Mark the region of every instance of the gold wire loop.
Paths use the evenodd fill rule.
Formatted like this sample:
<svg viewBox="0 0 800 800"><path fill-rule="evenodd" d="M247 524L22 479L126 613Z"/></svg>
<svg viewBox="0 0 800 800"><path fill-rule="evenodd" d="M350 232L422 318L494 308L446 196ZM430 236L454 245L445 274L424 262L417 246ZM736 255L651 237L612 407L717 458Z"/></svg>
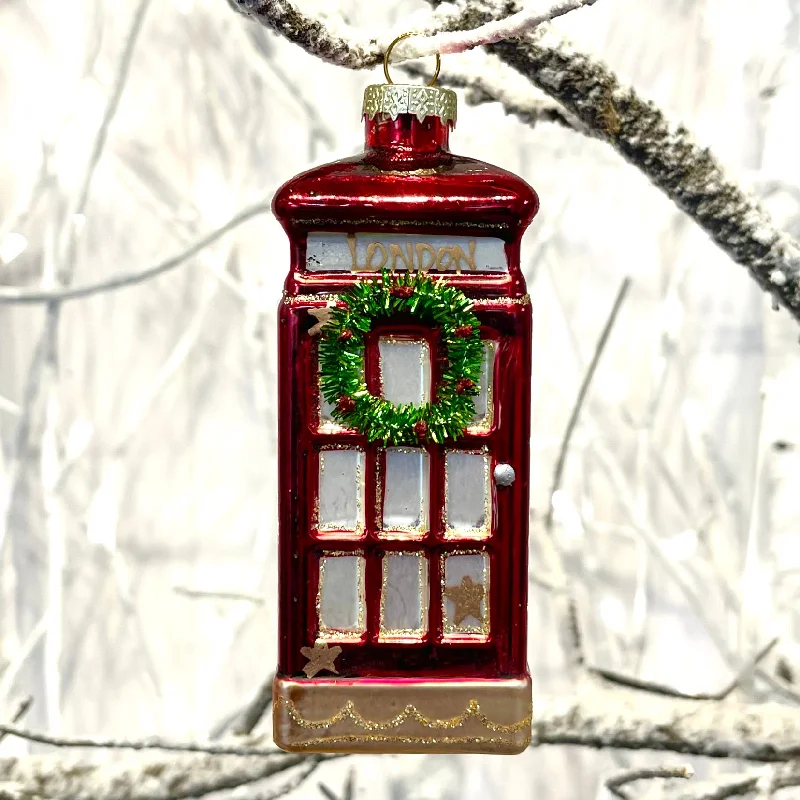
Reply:
<svg viewBox="0 0 800 800"><path fill-rule="evenodd" d="M383 68L385 77L388 84L394 83L389 74L389 59L392 49L401 41L420 34L414 32L407 32L400 35L393 40L388 47L384 55ZM441 66L441 60L440 56L437 52L435 55L436 61L436 67L433 76L427 85L433 87L438 77Z"/></svg>

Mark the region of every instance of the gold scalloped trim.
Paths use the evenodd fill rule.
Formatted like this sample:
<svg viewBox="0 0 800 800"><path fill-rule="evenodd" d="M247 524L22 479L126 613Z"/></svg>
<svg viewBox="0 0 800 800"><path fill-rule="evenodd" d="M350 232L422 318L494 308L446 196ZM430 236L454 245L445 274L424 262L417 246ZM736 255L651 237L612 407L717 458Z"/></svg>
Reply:
<svg viewBox="0 0 800 800"><path fill-rule="evenodd" d="M401 713L386 721L367 720L358 712L353 701L348 701L342 709L331 717L321 720L308 720L301 715L292 700L280 696L276 697L276 706L285 705L288 716L295 724L304 729L319 729L328 728L343 721L348 720L367 731L383 731L396 729L410 720L430 729L453 729L461 727L470 720L475 720L491 731L501 733L515 733L531 726L532 711L523 719L515 723L503 724L492 722L480 709L480 704L475 700L470 700L467 708L461 715L448 719L438 719L425 717L413 704L408 704ZM326 737L325 742L332 741Z"/></svg>

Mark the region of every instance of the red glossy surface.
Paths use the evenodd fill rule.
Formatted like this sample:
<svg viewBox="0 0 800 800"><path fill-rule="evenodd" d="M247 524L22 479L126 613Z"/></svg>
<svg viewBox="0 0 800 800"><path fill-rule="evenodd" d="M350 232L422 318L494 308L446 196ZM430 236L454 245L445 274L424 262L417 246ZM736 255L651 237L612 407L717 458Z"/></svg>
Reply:
<svg viewBox="0 0 800 800"><path fill-rule="evenodd" d="M526 631L531 327L530 304L502 302L525 295L525 283L519 268L519 239L538 208L537 196L523 180L499 168L447 152L447 129L436 120L420 125L415 118L402 114L393 125L377 120L367 122L367 150L359 156L316 168L288 181L275 196L274 209L291 240L291 263L285 286L287 298L280 307L279 360L279 553L280 559L279 674L300 676L305 661L299 648L314 642L317 562L320 549L359 550L367 554L367 627L377 631L380 602L380 552L401 547L424 551L429 555L430 584L439 587L439 555L462 546L489 551L491 561L490 614L491 636L487 642L442 640L441 608L437 590L430 601L430 635L417 644L381 642L367 634L361 643L336 642L344 649L336 663L342 677L495 677L525 674ZM381 466L379 447L354 432L331 434L318 432L316 384L316 340L307 334L314 321L307 309L324 305L326 298L314 299L318 293L340 293L362 275L347 273L309 273L305 271L305 235L309 230L432 233L499 237L507 243L508 275L446 275L447 279L475 299L490 300L476 309L485 336L497 339L494 427L486 434L459 438L457 448L489 446L492 470L498 461L513 464L517 478L510 488L492 487L492 532L488 540L455 542L442 536L443 456L442 448L431 445L431 527L423 539L415 541L378 539L378 514L374 474ZM317 450L321 444L349 443L364 448L366 455L366 531L360 539L315 534L313 521L317 490ZM366 376L373 392L379 389L374 345L367 348ZM404 332L411 328L385 323L380 331Z"/></svg>
<svg viewBox="0 0 800 800"><path fill-rule="evenodd" d="M405 169L411 169L447 163L450 159L449 148L449 125L445 124L437 117L427 117L420 121L414 115L402 114L395 119L378 116L373 119L365 119L365 157L367 162L380 167L386 164L391 168L396 168L397 162L402 162Z"/></svg>

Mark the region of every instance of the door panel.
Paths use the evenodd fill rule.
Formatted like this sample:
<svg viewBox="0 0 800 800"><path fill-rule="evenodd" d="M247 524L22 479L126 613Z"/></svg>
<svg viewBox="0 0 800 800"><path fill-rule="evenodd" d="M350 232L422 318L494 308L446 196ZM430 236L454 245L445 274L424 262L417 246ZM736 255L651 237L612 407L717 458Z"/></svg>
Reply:
<svg viewBox="0 0 800 800"><path fill-rule="evenodd" d="M318 391L306 391L302 400L308 416L297 444L303 466L299 505L296 556L305 590L293 596L292 607L305 621L303 646L319 639L342 647L335 664L340 676L453 676L491 677L525 671L517 642L524 640L519 601L528 554L518 551L528 532L509 524L521 514L514 486L498 489L491 475L497 462L510 462L519 475L527 475L527 441L516 438L528 430L527 418L520 424L518 384L527 380L525 316L517 309L480 314L485 345L484 373L488 379L476 399L475 424L456 442L390 448L333 424ZM381 325L368 335L365 368L368 388L396 402L417 402L433 395L444 358L435 332L417 325ZM316 359L311 356L304 387L319 387ZM305 661L294 653L285 653L293 675L300 673ZM317 341L304 336L298 344L313 357Z"/></svg>

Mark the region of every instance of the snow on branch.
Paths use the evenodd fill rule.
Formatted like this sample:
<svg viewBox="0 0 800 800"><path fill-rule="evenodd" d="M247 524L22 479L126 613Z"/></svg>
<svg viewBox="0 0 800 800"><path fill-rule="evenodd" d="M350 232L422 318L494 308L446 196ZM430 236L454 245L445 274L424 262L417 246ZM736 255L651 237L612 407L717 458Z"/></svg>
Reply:
<svg viewBox="0 0 800 800"><path fill-rule="evenodd" d="M489 102L500 102L506 113L533 127L540 123L552 123L589 135L589 131L579 120L543 93L536 90L515 70L503 63L495 56L479 51L466 58L453 57L443 60L439 80L450 87L466 89L465 97L467 104L471 106ZM417 62L410 61L401 65L400 70L411 76L428 79L430 73Z"/></svg>
<svg viewBox="0 0 800 800"><path fill-rule="evenodd" d="M709 149L699 146L685 127L670 121L656 105L641 98L633 88L623 85L605 64L573 49L568 43L548 32L543 38L493 44L488 49L559 103L642 172L709 235L734 261L746 267L752 278L800 322L800 243L775 227L766 211L727 174Z"/></svg>
<svg viewBox="0 0 800 800"><path fill-rule="evenodd" d="M687 779L694 777L694 769L689 765L680 765L678 766L670 766L650 768L629 769L621 772L607 779L606 786L612 795L623 800L628 800L628 795L622 788L638 781L658 779L668 780L676 778Z"/></svg>
<svg viewBox="0 0 800 800"><path fill-rule="evenodd" d="M191 756L153 755L111 763L92 763L82 758L66 758L63 753L48 755L0 759L0 786L15 790L20 798L46 798L52 800L178 800L246 786L283 773L304 763L308 758L302 754L277 753L265 756L238 757L207 754Z"/></svg>
<svg viewBox="0 0 800 800"><path fill-rule="evenodd" d="M488 44L487 48L579 120L588 133L606 141L691 217L731 259L746 267L752 278L800 323L800 244L775 226L761 205L731 178L709 150L698 145L685 126L671 122L658 107L640 97L633 88L624 85L604 63L572 47L549 31L541 38L542 25L531 34L532 21L521 27L510 22L528 13L519 0L464 0L452 3L429 0L436 7L421 25L409 20L406 29L418 30L423 38L460 30L461 42L491 39L504 24L508 34L522 37ZM323 21L304 14L291 0L228 0L238 8L323 60L350 68L370 68L380 61L390 36L370 37L336 19ZM511 114L526 108L530 100L513 99L491 89L492 80L485 80L480 91L503 104ZM424 39L404 41L398 48L397 60L430 51ZM437 47L447 48L447 37L436 39Z"/></svg>
<svg viewBox="0 0 800 800"><path fill-rule="evenodd" d="M414 17L406 21L407 30L414 30L419 36L398 44L391 57L392 63L437 54L452 54L464 52L480 46L523 35L543 24L580 8L593 5L598 0L562 0L543 9L524 8L508 14L499 9L497 16L474 28L470 24L471 8L469 3L440 3L433 12L418 19ZM230 5L242 13L252 17L317 57L334 64L355 69L368 68L380 62L389 43L401 30L372 37L345 22L340 16L317 18L303 12L297 4L288 0L229 0Z"/></svg>

